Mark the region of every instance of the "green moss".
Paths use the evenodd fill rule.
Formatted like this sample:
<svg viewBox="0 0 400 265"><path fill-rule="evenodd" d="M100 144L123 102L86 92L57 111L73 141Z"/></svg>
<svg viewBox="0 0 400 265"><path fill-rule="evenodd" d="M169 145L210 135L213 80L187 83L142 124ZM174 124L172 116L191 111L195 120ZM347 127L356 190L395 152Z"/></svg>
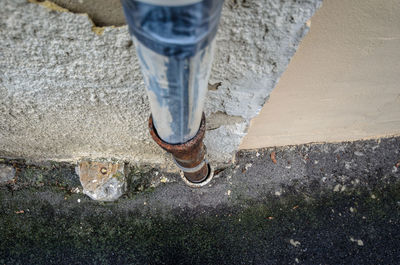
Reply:
<svg viewBox="0 0 400 265"><path fill-rule="evenodd" d="M155 189L151 185L151 176L155 170L155 169L148 167L130 167L128 171L129 172L126 178L128 186L128 191L126 195L126 197L130 198L134 198L136 194L144 192L151 192Z"/></svg>
<svg viewBox="0 0 400 265"><path fill-rule="evenodd" d="M117 180L121 182L124 181L125 176L124 175L124 174L120 172L116 172L112 177L117 179Z"/></svg>
<svg viewBox="0 0 400 265"><path fill-rule="evenodd" d="M129 193L117 203L102 203L94 202L79 194L71 194L69 190L80 184L72 165L52 164L38 167L28 166L19 168L18 180L15 186L0 187L0 264L39 264L43 263L72 264L97 264L122 263L145 264L235 264L242 260L257 264L264 263L275 263L293 264L294 258L298 258L306 263L320 263L304 259L305 251L315 258L330 251L339 257L346 247L346 258L363 253L368 257L380 257L384 260L391 256L385 248L375 249L371 246L388 238L395 240L400 218L400 184L376 185L373 190L362 188L341 192L325 192L312 195L294 194L286 196L265 198L260 201L254 201L234 191L234 201L237 206L214 209L197 209L153 211L151 204L147 213L138 208L124 208L119 205L129 205L140 193L153 192L154 188L150 186L153 169L133 167L127 177ZM360 249L349 240L350 236L362 238L368 248ZM295 247L290 244L290 238L299 241L302 247ZM346 263L345 259L338 261L329 260L325 263ZM368 260L358 260L359 263L368 263ZM400 244L400 239L392 245ZM116 173L115 177L124 177ZM355 209L352 213L350 207Z"/></svg>
<svg viewBox="0 0 400 265"><path fill-rule="evenodd" d="M64 206L70 210L60 211L44 201L27 199L33 195L26 190L6 203L2 199L2 209L0 213L0 259L8 264L17 261L21 263L80 263L98 263L105 264L111 262L144 264L232 264L243 258L258 255L269 258L272 262L275 258L288 259L300 255L296 247L291 246L289 239L294 238L300 242L302 247L310 248L316 245L333 240L341 244L352 246L348 238L339 236L337 231L330 232L331 228L339 229L346 235L362 236L365 245L384 236L387 226L380 225L389 220L398 220L400 216L397 203L400 199L399 184L372 191L377 198L371 199L371 191L364 190L342 194L330 193L307 201L295 196L289 196L282 199L269 199L267 203L247 201L244 208L226 208L199 214L183 211L174 212L167 216L154 214L147 215L119 210L116 204L100 204L90 202ZM378 232L369 238L362 227L373 227ZM325 230L327 237L314 237ZM15 214L20 209L25 209L25 214ZM350 206L358 210L353 213L349 211ZM8 193L3 191L3 197L9 197ZM306 241L310 236L315 242ZM353 251L364 251L357 249Z"/></svg>

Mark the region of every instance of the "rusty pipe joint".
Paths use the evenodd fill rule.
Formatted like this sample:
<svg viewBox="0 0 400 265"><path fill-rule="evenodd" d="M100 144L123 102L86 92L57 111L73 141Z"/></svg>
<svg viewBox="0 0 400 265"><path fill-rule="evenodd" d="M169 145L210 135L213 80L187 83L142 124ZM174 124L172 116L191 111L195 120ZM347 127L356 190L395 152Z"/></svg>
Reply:
<svg viewBox="0 0 400 265"><path fill-rule="evenodd" d="M152 115L150 115L149 122L149 127L150 133L154 141L163 149L172 154L175 163L181 171L181 177L188 186L193 187L200 187L209 183L213 176L212 170L206 158L206 149L203 143L203 141L205 134L205 116L203 112L200 127L196 135L190 140L181 144L170 144L162 140L158 135L155 127L154 127Z"/></svg>

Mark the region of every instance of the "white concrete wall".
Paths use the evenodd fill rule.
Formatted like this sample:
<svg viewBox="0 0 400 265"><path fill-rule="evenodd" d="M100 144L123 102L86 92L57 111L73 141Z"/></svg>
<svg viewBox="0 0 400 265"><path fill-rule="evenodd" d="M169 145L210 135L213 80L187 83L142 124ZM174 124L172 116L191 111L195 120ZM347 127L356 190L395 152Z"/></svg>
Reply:
<svg viewBox="0 0 400 265"><path fill-rule="evenodd" d="M371 138L400 134L400 1L396 0L377 1L373 0L325 0L323 7L313 16L311 30L304 39L284 74L259 115L252 121L248 134L241 145L243 149L296 144L312 142L343 141Z"/></svg>
<svg viewBox="0 0 400 265"><path fill-rule="evenodd" d="M49 2L29 3L24 0L1 0L0 8L0 156L21 157L37 160L45 159L74 161L83 157L96 158L113 158L139 163L163 163L168 160L161 149L152 142L147 131L148 105L134 49L126 26L101 28L95 27L87 15L75 14L56 7ZM210 83L221 83L218 89L209 92L206 112L211 125L205 138L211 160L222 163L230 160L245 133L250 119L257 114L307 31L306 21L311 17L320 4L321 0L288 1L272 0L256 0L252 1L225 1L220 30L217 37L217 49Z"/></svg>

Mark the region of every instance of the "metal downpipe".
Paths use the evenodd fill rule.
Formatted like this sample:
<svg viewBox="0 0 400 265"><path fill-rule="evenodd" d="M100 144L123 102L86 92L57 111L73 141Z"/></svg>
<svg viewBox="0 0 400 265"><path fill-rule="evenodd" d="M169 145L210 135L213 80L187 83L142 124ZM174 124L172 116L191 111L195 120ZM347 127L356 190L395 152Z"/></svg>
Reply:
<svg viewBox="0 0 400 265"><path fill-rule="evenodd" d="M224 0L121 0L132 38L135 44L150 104L152 114L149 120L149 129L152 137L160 147L172 154L176 164L183 172L182 177L186 184L193 187L202 186L209 182L212 177L212 170L206 159L206 151L203 142L205 131L205 117L203 112L204 104L206 98L213 54L214 41Z"/></svg>

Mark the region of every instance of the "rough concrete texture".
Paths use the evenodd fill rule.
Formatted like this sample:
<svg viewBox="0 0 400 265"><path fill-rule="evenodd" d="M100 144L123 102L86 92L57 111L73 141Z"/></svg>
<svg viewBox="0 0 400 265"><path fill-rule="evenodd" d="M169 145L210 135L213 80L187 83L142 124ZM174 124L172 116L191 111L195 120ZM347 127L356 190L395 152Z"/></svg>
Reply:
<svg viewBox="0 0 400 265"><path fill-rule="evenodd" d="M329 144L300 145L240 152L236 163L223 171L208 186L201 189L188 189L179 179L178 175L153 170L135 169L129 176L130 187L126 195L113 203L95 202L75 191L79 188L79 180L72 165L54 163L40 166L30 166L18 161L4 161L18 168L18 181L0 188L0 263L9 264L232 264L397 264L400 252L400 137L385 139ZM148 184L153 178L165 179L154 186ZM275 151L275 159L270 158Z"/></svg>
<svg viewBox="0 0 400 265"><path fill-rule="evenodd" d="M4 164L0 164L0 185L2 185L7 184L14 180L15 176L15 171L14 167L5 165Z"/></svg>
<svg viewBox="0 0 400 265"><path fill-rule="evenodd" d="M98 162L86 161L81 161L76 168L76 172L79 176L81 184L83 189L83 193L89 196L91 199L101 201L112 201L116 200L122 196L126 191L127 186L126 181L125 167L123 163Z"/></svg>
<svg viewBox="0 0 400 265"><path fill-rule="evenodd" d="M171 164L164 152L150 139L147 128L149 108L135 52L126 26L96 28L87 15L58 11L49 2L29 3L24 0L6 0L0 2L0 121L0 155L10 157L21 157L37 160L57 160L74 161L84 157L94 158L115 158L135 163ZM209 94L205 112L212 120L214 115L226 115L227 121L207 132L205 140L212 162L224 163L229 162L245 134L250 119L257 114L292 56L308 28L306 22L320 5L322 0L290 1L258 1L226 1L217 38L216 53L210 82L213 89Z"/></svg>

